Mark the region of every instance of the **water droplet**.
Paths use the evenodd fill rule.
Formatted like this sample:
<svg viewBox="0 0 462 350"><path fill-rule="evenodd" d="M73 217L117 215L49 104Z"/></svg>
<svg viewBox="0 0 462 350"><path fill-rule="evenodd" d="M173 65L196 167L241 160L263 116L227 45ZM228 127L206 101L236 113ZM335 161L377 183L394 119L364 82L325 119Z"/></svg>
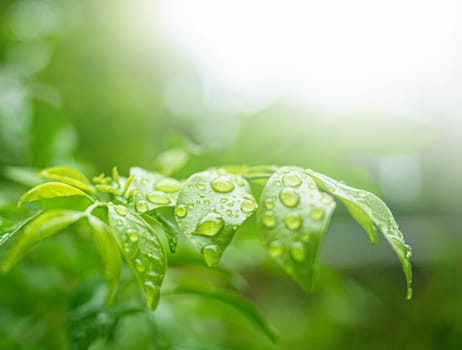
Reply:
<svg viewBox="0 0 462 350"><path fill-rule="evenodd" d="M249 213L255 211L257 207L257 203L254 201L250 200L246 200L241 203L241 210L244 212Z"/></svg>
<svg viewBox="0 0 462 350"><path fill-rule="evenodd" d="M135 208L138 212L143 213L149 210L149 206L148 202L144 201L145 200L141 200L137 202L136 201Z"/></svg>
<svg viewBox="0 0 462 350"><path fill-rule="evenodd" d="M223 176L221 176L211 182L211 187L217 192L222 193L226 193L230 192L234 189L234 185L232 181L227 177Z"/></svg>
<svg viewBox="0 0 462 350"><path fill-rule="evenodd" d="M137 231L133 229L129 229L128 231L127 229L127 236L129 240L133 242L137 242L139 237L138 236Z"/></svg>
<svg viewBox="0 0 462 350"><path fill-rule="evenodd" d="M187 214L187 210L186 206L182 205L180 205L176 207L175 212L176 216L180 218L182 218L186 216Z"/></svg>
<svg viewBox="0 0 462 350"><path fill-rule="evenodd" d="M285 206L290 207L294 207L298 204L300 199L299 196L293 189L289 188L285 188L280 191L280 195L279 196L281 201Z"/></svg>
<svg viewBox="0 0 462 350"><path fill-rule="evenodd" d="M117 226L123 226L124 222L123 221L119 219L119 220L116 221Z"/></svg>
<svg viewBox="0 0 462 350"><path fill-rule="evenodd" d="M367 193L365 191L361 190L357 193L358 196L363 198L367 196Z"/></svg>
<svg viewBox="0 0 462 350"><path fill-rule="evenodd" d="M405 247L405 255L406 259L410 259L412 256L412 248L408 245L403 246Z"/></svg>
<svg viewBox="0 0 462 350"><path fill-rule="evenodd" d="M226 214L230 217L232 217L233 212L231 211L233 210L230 209L226 210Z"/></svg>
<svg viewBox="0 0 462 350"><path fill-rule="evenodd" d="M310 212L310 216L315 220L321 220L324 216L325 212L324 209L320 208L313 208Z"/></svg>
<svg viewBox="0 0 462 350"><path fill-rule="evenodd" d="M177 180L170 178L163 178L156 183L155 186L156 189L163 192L170 193L178 192L180 189L180 184Z"/></svg>
<svg viewBox="0 0 462 350"><path fill-rule="evenodd" d="M161 205L165 205L170 203L171 201L169 197L165 194L163 192L157 191L153 191L155 192L150 193L147 197L150 202L154 204Z"/></svg>
<svg viewBox="0 0 462 350"><path fill-rule="evenodd" d="M192 190L195 188L193 184L189 184L188 187L191 191Z"/></svg>
<svg viewBox="0 0 462 350"><path fill-rule="evenodd" d="M118 214L124 217L129 213L129 209L127 207L123 206L117 206L116 205L115 210L117 213Z"/></svg>
<svg viewBox="0 0 462 350"><path fill-rule="evenodd" d="M266 212L263 217L262 221L263 225L267 227L267 228L271 228L275 227L276 223L276 219L272 212Z"/></svg>
<svg viewBox="0 0 462 350"><path fill-rule="evenodd" d="M206 188L206 186L205 185L201 183L198 183L195 185L197 189L201 190L205 190Z"/></svg>
<svg viewBox="0 0 462 350"><path fill-rule="evenodd" d="M321 199L321 203L325 204L329 204L333 203L333 198L326 194L323 194Z"/></svg>
<svg viewBox="0 0 462 350"><path fill-rule="evenodd" d="M193 203L189 203L188 206L189 209L193 209L194 208L194 204Z"/></svg>
<svg viewBox="0 0 462 350"><path fill-rule="evenodd" d="M288 174L284 176L283 180L285 185L293 187L296 187L301 185L302 181L298 175L294 174Z"/></svg>
<svg viewBox="0 0 462 350"><path fill-rule="evenodd" d="M206 245L202 250L202 254L208 266L212 267L218 265L220 259L221 253L221 249L216 245Z"/></svg>
<svg viewBox="0 0 462 350"><path fill-rule="evenodd" d="M204 204L206 205L210 205L210 200L204 200Z"/></svg>
<svg viewBox="0 0 462 350"><path fill-rule="evenodd" d="M239 179L238 177L236 182L238 186L243 187L245 184L244 180L240 178Z"/></svg>
<svg viewBox="0 0 462 350"><path fill-rule="evenodd" d="M284 250L283 246L281 242L277 240L275 240L270 243L268 248L269 252L269 254L273 257L277 257L281 256Z"/></svg>
<svg viewBox="0 0 462 350"><path fill-rule="evenodd" d="M209 213L201 220L194 233L194 234L198 235L202 235L211 237L216 235L217 233L221 231L224 226L224 221L220 215L215 213Z"/></svg>
<svg viewBox="0 0 462 350"><path fill-rule="evenodd" d="M138 272L142 273L146 270L146 266L145 265L142 261L141 259L135 259L135 267Z"/></svg>
<svg viewBox="0 0 462 350"><path fill-rule="evenodd" d="M229 200L226 198L221 198L220 201L221 203L225 203Z"/></svg>
<svg viewBox="0 0 462 350"><path fill-rule="evenodd" d="M142 193L138 191L139 192L135 192L133 195L134 200L137 200L135 201L143 199L143 193Z"/></svg>
<svg viewBox="0 0 462 350"><path fill-rule="evenodd" d="M289 214L284 218L284 222L285 226L291 230L297 230L301 227L302 223L302 220L298 215L294 214Z"/></svg>
<svg viewBox="0 0 462 350"><path fill-rule="evenodd" d="M265 207L268 209L273 209L274 207L274 202L270 199L266 199L265 202Z"/></svg>
<svg viewBox="0 0 462 350"><path fill-rule="evenodd" d="M305 259L305 249L302 243L300 242L296 242L292 244L290 251L291 257L297 262L303 262Z"/></svg>
<svg viewBox="0 0 462 350"><path fill-rule="evenodd" d="M131 253L132 249L132 245L128 243L124 243L126 244L123 244L123 248L124 252L128 254Z"/></svg>
<svg viewBox="0 0 462 350"><path fill-rule="evenodd" d="M317 187L315 183L311 181L307 183L309 184L308 185L309 189L313 190L317 189Z"/></svg>
<svg viewBox="0 0 462 350"><path fill-rule="evenodd" d="M285 167L281 167L280 170L281 173L286 173L290 172L290 169L289 168L284 166Z"/></svg>

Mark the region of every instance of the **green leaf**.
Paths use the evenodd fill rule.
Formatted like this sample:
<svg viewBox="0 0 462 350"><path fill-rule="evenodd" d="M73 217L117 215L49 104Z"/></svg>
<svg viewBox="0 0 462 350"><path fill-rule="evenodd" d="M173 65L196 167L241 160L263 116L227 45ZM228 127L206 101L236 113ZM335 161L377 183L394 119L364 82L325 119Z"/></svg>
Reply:
<svg viewBox="0 0 462 350"><path fill-rule="evenodd" d="M119 246L111 233L110 228L102 221L98 218L89 214L88 219L98 249L104 264L104 273L108 287L107 304L112 304L115 298L117 292L122 263Z"/></svg>
<svg viewBox="0 0 462 350"><path fill-rule="evenodd" d="M20 198L19 205L20 206L27 202L31 202L45 199L49 199L59 197L82 196L87 197L90 201L94 200L84 192L77 188L64 183L56 182L49 182L47 183L41 184L33 188L27 192Z"/></svg>
<svg viewBox="0 0 462 350"><path fill-rule="evenodd" d="M302 169L284 167L274 174L268 181L263 190L260 201L260 209L257 214L257 221L262 234L262 244L268 250L270 254L300 285L304 290L311 290L315 264L322 239L330 221L331 216L335 208L335 202L332 197L319 191L314 181L304 173Z"/></svg>
<svg viewBox="0 0 462 350"><path fill-rule="evenodd" d="M276 342L277 338L274 332L256 308L250 301L238 294L227 291L216 291L190 286L180 286L169 292L165 295L185 294L190 295L196 295L202 297L219 301L232 307L238 311L254 324L274 343Z"/></svg>
<svg viewBox="0 0 462 350"><path fill-rule="evenodd" d="M251 193L249 185L246 180L239 176L231 174L222 169L212 169L204 172L197 173L188 178L179 195L175 212L178 225L182 231L200 250L206 262L211 267L217 265L225 248L229 245L237 229L253 214L257 207L257 203Z"/></svg>
<svg viewBox="0 0 462 350"><path fill-rule="evenodd" d="M83 217L85 214L82 212L70 210L61 210L57 209L48 211L38 216L25 227L23 234L13 247L9 251L2 265L2 270L6 272L10 270L28 251L33 245L42 240L63 230Z"/></svg>
<svg viewBox="0 0 462 350"><path fill-rule="evenodd" d="M6 220L0 217L0 247L10 240L11 239L26 225L31 221L41 214L41 212L39 212L17 223L15 223L11 221Z"/></svg>
<svg viewBox="0 0 462 350"><path fill-rule="evenodd" d="M122 251L123 256L134 273L145 293L149 308L153 311L158 304L160 289L166 270L166 253L162 244L156 232L138 216L125 207L121 206L111 206L108 208L109 220L109 224Z"/></svg>
<svg viewBox="0 0 462 350"><path fill-rule="evenodd" d="M83 174L76 170L72 168L68 167L52 167L40 171L38 175L41 177L54 180L59 181L78 188L82 190L87 191L94 193L95 191L91 185L88 179Z"/></svg>
<svg viewBox="0 0 462 350"><path fill-rule="evenodd" d="M390 210L382 200L374 194L363 190L354 188L321 174L311 170L306 170L308 174L312 177L321 188L327 191L343 202L354 219L368 232L373 244L377 239L376 229L378 229L385 237L396 253L402 265L406 280L407 288L406 299L412 298L412 269L410 261L412 250L410 246L405 243L403 235L400 231L397 223Z"/></svg>
<svg viewBox="0 0 462 350"><path fill-rule="evenodd" d="M176 202L181 185L176 179L170 178L157 173L150 172L140 168L134 167L130 169L130 176L133 176L133 180L129 186L129 190L135 190L131 199L134 207L137 212L142 213L161 207L174 207Z"/></svg>

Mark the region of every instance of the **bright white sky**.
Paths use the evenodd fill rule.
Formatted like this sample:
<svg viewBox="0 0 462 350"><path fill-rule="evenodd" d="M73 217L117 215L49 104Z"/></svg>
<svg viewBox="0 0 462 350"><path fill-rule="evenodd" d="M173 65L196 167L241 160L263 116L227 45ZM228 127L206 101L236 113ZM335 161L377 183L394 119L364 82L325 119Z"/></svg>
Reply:
<svg viewBox="0 0 462 350"><path fill-rule="evenodd" d="M375 110L422 118L431 118L436 115L457 118L462 111L462 0L348 0L299 1L293 0L159 0L162 26L166 34L195 64L201 78L214 89L233 92L244 101L265 102L279 97L294 100L318 111L331 113L364 110Z"/></svg>

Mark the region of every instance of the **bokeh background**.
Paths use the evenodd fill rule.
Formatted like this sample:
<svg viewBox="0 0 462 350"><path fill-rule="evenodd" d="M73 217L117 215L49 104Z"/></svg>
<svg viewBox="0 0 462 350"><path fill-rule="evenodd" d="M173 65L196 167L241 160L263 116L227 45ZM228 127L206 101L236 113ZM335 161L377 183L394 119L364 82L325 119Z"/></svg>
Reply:
<svg viewBox="0 0 462 350"><path fill-rule="evenodd" d="M84 227L55 237L40 245L11 273L0 276L0 349L82 349L89 332L92 349L458 349L462 348L462 234L460 230L462 185L461 167L462 141L462 4L459 0L343 1L290 1L134 0L0 0L0 212L5 212L34 179L34 169L56 165L75 166L91 175L107 172L116 164L124 174L131 165L166 171L181 179L206 167L233 164L269 164L306 166L378 194L390 205L409 243L414 247L414 299L405 301L404 280L398 261L383 239L375 247L341 207L337 211L323 245L317 287L313 294L304 294L263 251L251 223L241 231L224 258L222 269L207 269L186 242L171 260L167 286L185 283L222 286L236 290L251 299L280 336L277 344L272 344L242 315L221 303L190 296L164 296L156 313L127 311L114 327L109 339L98 338L98 331L110 324L110 314L99 312L103 285L100 262ZM119 302L122 307L140 299L127 272Z"/></svg>

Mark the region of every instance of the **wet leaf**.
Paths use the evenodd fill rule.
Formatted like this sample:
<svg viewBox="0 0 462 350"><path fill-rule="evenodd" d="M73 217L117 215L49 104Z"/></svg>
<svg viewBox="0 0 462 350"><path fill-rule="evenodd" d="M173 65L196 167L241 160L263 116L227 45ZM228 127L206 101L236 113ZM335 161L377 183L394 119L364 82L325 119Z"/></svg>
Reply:
<svg viewBox="0 0 462 350"><path fill-rule="evenodd" d="M407 288L406 296L409 300L412 296L412 268L410 262L412 251L411 247L405 243L404 238L394 217L387 205L378 197L374 194L363 190L354 188L333 179L329 177L311 170L306 171L316 182L319 186L343 202L352 216L368 233L373 243L377 240L377 229L383 234L396 253L402 265L406 280Z"/></svg>
<svg viewBox="0 0 462 350"><path fill-rule="evenodd" d="M59 181L78 188L82 190L87 191L94 193L95 191L91 185L88 179L83 174L76 170L72 168L68 167L52 167L40 171L38 175L41 177L54 180Z"/></svg>
<svg viewBox="0 0 462 350"><path fill-rule="evenodd" d="M161 207L171 207L175 206L176 200L181 186L179 182L175 179L163 176L163 175L145 170L137 167L130 168L130 176L134 176L127 192L135 190L131 199L134 207L137 212L142 213Z"/></svg>
<svg viewBox="0 0 462 350"><path fill-rule="evenodd" d="M17 242L10 249L2 265L2 271L9 271L29 250L33 245L52 235L60 232L86 215L82 212L70 210L63 210L57 209L48 211L38 216L25 227L24 232Z"/></svg>
<svg viewBox="0 0 462 350"><path fill-rule="evenodd" d="M158 304L160 289L166 270L166 253L158 236L144 221L125 207L117 206L111 206L108 208L109 220L109 224L122 252L124 258L135 275L139 283L143 289L150 309L154 310Z"/></svg>
<svg viewBox="0 0 462 350"><path fill-rule="evenodd" d="M260 201L260 208L257 215L257 221L262 234L262 243L269 253L300 285L304 290L311 290L315 265L323 236L328 226L332 214L335 208L335 203L332 197L319 191L314 181L304 173L302 169L284 167L271 176L263 190Z"/></svg>
<svg viewBox="0 0 462 350"><path fill-rule="evenodd" d="M33 188L27 192L20 198L19 205L22 205L27 202L31 202L45 199L49 199L59 197L82 196L88 198L90 201L94 200L84 192L77 188L64 183L56 182L49 182L47 183L41 184Z"/></svg>
<svg viewBox="0 0 462 350"><path fill-rule="evenodd" d="M200 250L206 262L210 266L217 265L225 248L229 245L237 229L253 214L257 207L257 203L251 193L249 185L242 177L228 173L224 169L212 170L197 173L188 178L180 192L175 210L177 221L181 230Z"/></svg>
<svg viewBox="0 0 462 350"><path fill-rule="evenodd" d="M110 227L98 218L89 214L88 219L96 244L104 265L104 273L108 288L107 300L108 304L112 304L116 296L122 264L121 256L119 247L116 241L110 231Z"/></svg>

